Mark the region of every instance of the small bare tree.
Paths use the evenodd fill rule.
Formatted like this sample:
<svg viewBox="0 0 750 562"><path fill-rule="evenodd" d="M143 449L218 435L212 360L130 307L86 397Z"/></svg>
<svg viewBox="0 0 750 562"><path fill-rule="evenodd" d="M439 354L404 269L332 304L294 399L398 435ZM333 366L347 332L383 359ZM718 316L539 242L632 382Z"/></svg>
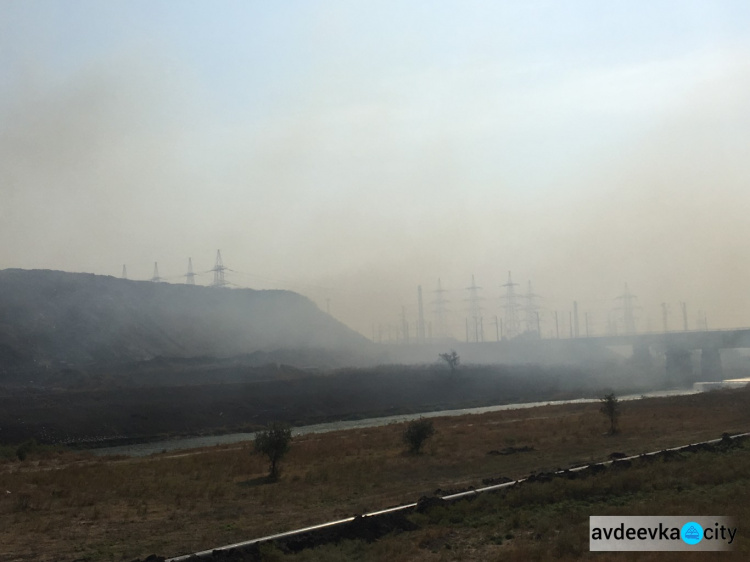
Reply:
<svg viewBox="0 0 750 562"><path fill-rule="evenodd" d="M254 445L254 449L256 453L260 453L268 457L270 464L270 469L269 480L278 480L280 472L278 464L281 459L289 450L292 437L291 433L291 429L288 425L279 423L271 423L266 429L256 433Z"/></svg>
<svg viewBox="0 0 750 562"><path fill-rule="evenodd" d="M609 419L610 425L610 429L608 433L611 435L618 433L618 420L620 413L619 402L614 393L609 393L600 399L601 404L600 411L603 414Z"/></svg>
<svg viewBox="0 0 750 562"><path fill-rule="evenodd" d="M439 357L445 361L449 367L452 373L456 371L460 362L460 358L458 354L454 349L449 353L445 353L439 354Z"/></svg>

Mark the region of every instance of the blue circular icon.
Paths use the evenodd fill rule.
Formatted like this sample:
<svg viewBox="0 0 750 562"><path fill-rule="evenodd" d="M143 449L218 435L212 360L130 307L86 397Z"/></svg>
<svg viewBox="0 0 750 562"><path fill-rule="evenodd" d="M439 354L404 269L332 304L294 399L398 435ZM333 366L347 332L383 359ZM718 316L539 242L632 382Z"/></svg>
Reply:
<svg viewBox="0 0 750 562"><path fill-rule="evenodd" d="M694 545L700 542L703 538L703 529L701 525L697 523L693 522L688 522L682 526L681 531L681 537L684 542L690 545Z"/></svg>

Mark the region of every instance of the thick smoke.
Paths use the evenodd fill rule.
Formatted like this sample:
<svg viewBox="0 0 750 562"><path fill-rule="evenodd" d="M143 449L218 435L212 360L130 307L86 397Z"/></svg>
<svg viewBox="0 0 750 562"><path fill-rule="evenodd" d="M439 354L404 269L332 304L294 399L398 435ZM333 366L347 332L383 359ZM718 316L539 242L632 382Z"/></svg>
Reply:
<svg viewBox="0 0 750 562"><path fill-rule="evenodd" d="M554 310L565 316L575 300L591 317L592 331L601 333L626 281L639 300L639 329L661 329L660 303L669 303L673 328L681 325L679 302L686 300L693 328L698 310L706 311L710 328L750 324L747 208L750 77L742 49L619 68L589 69L565 76L548 68L501 61L482 61L448 68L393 68L370 61L363 72L352 57L312 57L307 68L282 88L284 95L255 112L236 112L216 104L211 84L202 83L185 63L141 48L104 57L64 74L28 57L19 59L0 108L0 267L60 269L118 275L124 262L131 278L148 279L157 260L161 274L178 283L191 256L198 272L210 269L218 247L239 286L298 289L324 307L328 298L332 314L369 337L372 325L396 325L403 305L412 324L416 319L416 285L423 285L428 320L438 277L448 289L455 334L461 337L471 274L484 289L486 321L500 311L501 286L511 269L522 293L528 279L541 296L543 333L550 331Z"/></svg>

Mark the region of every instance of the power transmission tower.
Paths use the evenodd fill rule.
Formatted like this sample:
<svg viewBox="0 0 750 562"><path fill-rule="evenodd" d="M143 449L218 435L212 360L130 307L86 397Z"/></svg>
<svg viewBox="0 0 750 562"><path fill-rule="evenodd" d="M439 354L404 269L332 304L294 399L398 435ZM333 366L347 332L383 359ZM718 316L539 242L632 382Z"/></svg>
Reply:
<svg viewBox="0 0 750 562"><path fill-rule="evenodd" d="M121 279L128 279L127 273L127 269L125 263L124 265L123 263Z"/></svg>
<svg viewBox="0 0 750 562"><path fill-rule="evenodd" d="M423 305L422 292L422 288L420 284L417 289L418 297L418 311L417 334L417 339L419 343L423 343L425 340L425 323Z"/></svg>
<svg viewBox="0 0 750 562"><path fill-rule="evenodd" d="M442 288L440 277L438 280L437 290L433 291L436 295L435 300L431 303L434 305L435 323L435 335L438 339L449 337L449 333L446 324L446 318L447 312L446 305L449 301L445 297L446 290Z"/></svg>
<svg viewBox="0 0 750 562"><path fill-rule="evenodd" d="M494 318L494 323L496 330L496 341L499 342L501 337L500 334L500 326L497 315L495 315Z"/></svg>
<svg viewBox="0 0 750 562"><path fill-rule="evenodd" d="M191 285L195 285L195 277L196 275L193 270L192 260L189 256L188 267L188 269L186 275L186 284Z"/></svg>
<svg viewBox="0 0 750 562"><path fill-rule="evenodd" d="M472 275L472 281L471 286L466 288L469 292L469 298L467 299L469 303L469 314L472 319L473 325L473 329L474 341L478 343L480 340L481 309L480 302L481 298L479 296L478 291L482 288L476 285L474 275Z"/></svg>
<svg viewBox="0 0 750 562"><path fill-rule="evenodd" d="M214 274L214 279L211 285L213 287L225 287L228 283L225 279L225 272L228 268L224 267L221 255L220 250L217 250L216 260L215 267L211 270Z"/></svg>
<svg viewBox="0 0 750 562"><path fill-rule="evenodd" d="M525 300L525 327L527 332L535 333L540 336L538 325L538 313L539 307L536 301L539 296L533 292L531 280L527 282L527 291L524 296Z"/></svg>
<svg viewBox="0 0 750 562"><path fill-rule="evenodd" d="M162 280L160 276L159 275L158 267L158 263L154 261L154 272L152 277L149 281L156 282L161 282Z"/></svg>
<svg viewBox="0 0 750 562"><path fill-rule="evenodd" d="M409 326L406 315L406 310L405 306L402 306L401 317L402 329L403 337L403 341L405 344L409 344Z"/></svg>
<svg viewBox="0 0 750 562"><path fill-rule="evenodd" d="M697 321L699 330L707 331L708 329L707 319L706 314L704 311L699 311L698 314L698 319Z"/></svg>
<svg viewBox="0 0 750 562"><path fill-rule="evenodd" d="M622 301L621 309L623 313L623 330L625 334L633 334L636 332L634 311L636 307L635 307L634 302L637 297L630 292L627 283L625 285L623 294L615 298Z"/></svg>
<svg viewBox="0 0 750 562"><path fill-rule="evenodd" d="M505 311L505 319L506 331L509 338L517 336L520 330L518 315L518 311L519 305L517 301L517 296L515 292L515 288L518 284L512 281L511 273L509 270L508 275L508 280L506 284L502 285L506 290L504 307Z"/></svg>

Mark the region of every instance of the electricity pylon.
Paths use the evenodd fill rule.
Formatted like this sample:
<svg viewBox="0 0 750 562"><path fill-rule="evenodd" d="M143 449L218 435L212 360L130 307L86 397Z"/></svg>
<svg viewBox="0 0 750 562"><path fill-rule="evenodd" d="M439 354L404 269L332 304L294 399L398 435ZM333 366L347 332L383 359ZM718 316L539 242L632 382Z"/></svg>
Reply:
<svg viewBox="0 0 750 562"><path fill-rule="evenodd" d="M192 264L192 260L189 256L188 267L188 269L186 275L186 284L191 285L195 285L195 278L196 274L194 273Z"/></svg>
<svg viewBox="0 0 750 562"><path fill-rule="evenodd" d="M501 286L506 288L505 302L504 306L505 312L505 322L506 332L509 338L517 336L520 330L518 315L518 311L519 305L517 301L517 296L515 292L515 288L518 284L513 282L512 279L511 273L509 270L507 283Z"/></svg>
<svg viewBox="0 0 750 562"><path fill-rule="evenodd" d="M216 260L215 267L211 270L214 274L214 279L211 285L213 287L225 287L228 283L225 279L225 271L227 268L223 264L221 255L220 250L217 250Z"/></svg>
<svg viewBox="0 0 750 562"><path fill-rule="evenodd" d="M425 325L422 294L422 288L420 284L417 289L418 289L418 311L417 334L417 339L419 343L423 343L425 340Z"/></svg>
<svg viewBox="0 0 750 562"><path fill-rule="evenodd" d="M149 281L156 282L161 282L162 280L160 276L159 275L158 267L158 263L154 261L154 272L152 277Z"/></svg>
<svg viewBox="0 0 750 562"><path fill-rule="evenodd" d="M539 307L536 301L538 299L538 295L533 292L531 281L528 281L527 287L527 291L524 297L525 299L525 330L530 333L535 333L540 336L538 323L539 315L538 313Z"/></svg>
<svg viewBox="0 0 750 562"><path fill-rule="evenodd" d="M634 310L636 309L634 302L637 297L630 292L627 283L625 285L623 294L615 298L622 301L621 309L623 313L623 330L625 334L634 334L636 331Z"/></svg>
<svg viewBox="0 0 750 562"><path fill-rule="evenodd" d="M474 342L480 342L483 338L483 329L480 329L482 324L480 300L478 292L482 288L476 285L474 275L472 275L472 279L471 286L466 288L469 292L469 298L467 299L469 303L469 314L472 320L473 326Z"/></svg>
<svg viewBox="0 0 750 562"><path fill-rule="evenodd" d="M444 295L446 290L442 288L440 277L438 280L438 288L433 292L436 293L436 299L431 303L435 306L434 310L435 318L435 336L438 338L445 338L449 336L448 330L446 324L446 313L447 315L446 305L448 302Z"/></svg>

